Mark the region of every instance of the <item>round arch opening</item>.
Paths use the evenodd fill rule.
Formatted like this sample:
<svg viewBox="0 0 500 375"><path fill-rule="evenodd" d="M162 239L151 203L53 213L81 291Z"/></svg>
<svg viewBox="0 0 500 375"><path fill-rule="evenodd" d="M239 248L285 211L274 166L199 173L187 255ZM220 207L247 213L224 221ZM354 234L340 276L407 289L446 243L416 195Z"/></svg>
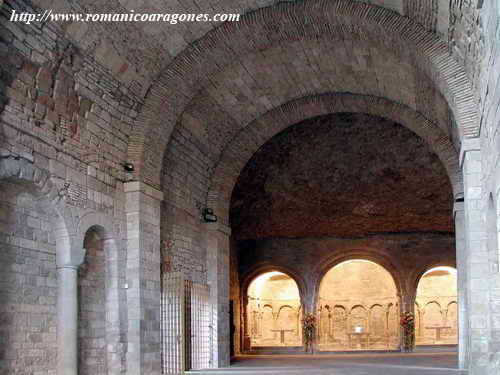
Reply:
<svg viewBox="0 0 500 375"><path fill-rule="evenodd" d="M398 350L400 341L399 316L399 299L396 285L392 276L385 268L376 263L360 259L355 259L343 262L333 267L324 275L319 288L317 317L318 316L317 342L319 351Z"/></svg>
<svg viewBox="0 0 500 375"><path fill-rule="evenodd" d="M457 272L455 268L441 266L430 269L423 274L419 281L417 291L415 303L415 312L416 322L415 326L416 338L416 345L456 345L458 342L458 309L457 286Z"/></svg>
<svg viewBox="0 0 500 375"><path fill-rule="evenodd" d="M247 292L248 303L247 308L247 335L250 340L250 349L264 349L268 347L300 347L302 342L301 321L301 304L299 288L294 279L285 273L277 271L271 271L259 275L250 283Z"/></svg>

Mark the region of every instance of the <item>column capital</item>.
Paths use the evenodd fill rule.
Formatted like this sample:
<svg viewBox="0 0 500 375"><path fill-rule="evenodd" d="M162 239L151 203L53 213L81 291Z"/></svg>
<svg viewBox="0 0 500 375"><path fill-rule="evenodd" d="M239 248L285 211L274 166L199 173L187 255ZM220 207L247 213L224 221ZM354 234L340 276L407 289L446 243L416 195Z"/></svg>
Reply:
<svg viewBox="0 0 500 375"><path fill-rule="evenodd" d="M124 192L127 193L136 192L140 192L155 199L159 201L163 201L164 197L164 193L161 191L155 188L140 181L132 181L124 183Z"/></svg>
<svg viewBox="0 0 500 375"><path fill-rule="evenodd" d="M462 166L467 153L470 152L477 151L481 151L481 147L480 138L471 138L467 139L464 139L461 146L459 158L459 164L461 168Z"/></svg>
<svg viewBox="0 0 500 375"><path fill-rule="evenodd" d="M86 251L85 247L80 249L74 249L69 252L66 256L60 256L57 260L56 269L62 269L66 268L73 269L78 269L83 263L85 259Z"/></svg>
<svg viewBox="0 0 500 375"><path fill-rule="evenodd" d="M464 212L464 208L465 206L463 201L455 201L453 207L453 211L454 219L459 212Z"/></svg>

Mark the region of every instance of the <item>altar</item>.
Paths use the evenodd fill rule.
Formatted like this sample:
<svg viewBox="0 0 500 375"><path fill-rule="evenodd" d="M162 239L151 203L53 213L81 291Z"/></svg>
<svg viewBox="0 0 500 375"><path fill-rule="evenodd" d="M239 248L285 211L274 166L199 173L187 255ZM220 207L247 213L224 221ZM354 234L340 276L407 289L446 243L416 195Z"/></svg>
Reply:
<svg viewBox="0 0 500 375"><path fill-rule="evenodd" d="M370 335L372 335L368 332L349 332L351 333L347 333L349 341L349 348L353 348L353 341L356 346L355 345L354 349L369 349L370 347ZM363 345L363 337L364 339L364 348Z"/></svg>
<svg viewBox="0 0 500 375"><path fill-rule="evenodd" d="M280 332L280 343L281 345L285 345L285 333L288 332L295 332L295 330L291 329L272 329L271 332Z"/></svg>
<svg viewBox="0 0 500 375"><path fill-rule="evenodd" d="M449 326L428 326L430 327L425 327L425 329L429 329L430 330L434 329L436 332L435 339L436 343L439 343L441 340L441 335L443 330L451 329L453 327Z"/></svg>

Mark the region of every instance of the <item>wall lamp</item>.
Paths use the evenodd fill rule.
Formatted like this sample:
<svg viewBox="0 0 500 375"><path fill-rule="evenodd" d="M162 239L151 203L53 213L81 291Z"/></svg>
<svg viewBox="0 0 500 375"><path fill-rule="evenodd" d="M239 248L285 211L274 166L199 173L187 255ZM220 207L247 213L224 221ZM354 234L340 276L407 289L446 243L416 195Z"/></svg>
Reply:
<svg viewBox="0 0 500 375"><path fill-rule="evenodd" d="M205 208L204 210L203 208L202 214L203 220L206 222L217 222L218 217L214 214L213 209L209 208Z"/></svg>
<svg viewBox="0 0 500 375"><path fill-rule="evenodd" d="M134 172L135 169L133 164L129 162L125 162L123 165L124 170L128 173L130 173Z"/></svg>

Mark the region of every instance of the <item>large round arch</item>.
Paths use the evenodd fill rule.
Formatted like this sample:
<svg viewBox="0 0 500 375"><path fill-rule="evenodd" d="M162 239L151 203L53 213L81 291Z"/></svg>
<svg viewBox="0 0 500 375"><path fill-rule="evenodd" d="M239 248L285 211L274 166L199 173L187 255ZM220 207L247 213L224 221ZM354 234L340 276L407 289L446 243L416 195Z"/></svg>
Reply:
<svg viewBox="0 0 500 375"><path fill-rule="evenodd" d="M328 93L321 95L316 95L291 101L268 112L260 118L255 120L236 135L226 147L219 160L212 175L207 200L208 206L217 208L217 212L225 223L229 223L229 205L232 192L241 171L252 156L260 146L284 129L306 119L325 114L345 112L362 112L372 115L389 118L404 126L426 141L442 162L448 174L455 198L463 196L462 176L459 166L458 153L446 134L435 124L427 119L422 115L405 106L383 98L345 93Z"/></svg>
<svg viewBox="0 0 500 375"><path fill-rule="evenodd" d="M59 288L57 270L62 261L70 260L75 255L72 250L73 242L70 234L75 229L67 224L72 222L65 216L64 202L51 178L50 173L22 157L0 157L0 203L1 217L0 236L1 240L0 265L2 271L0 293L2 301L0 308L0 334L4 340L3 345L4 350L2 368L7 373L17 372L20 362L26 372L41 371L47 373L55 372L58 366L57 359L65 348L58 346L58 339L61 335L61 323L57 318ZM29 351L22 349L30 346L30 336L37 332L38 354L43 361L32 362ZM36 319L32 319L29 315L31 311L36 312Z"/></svg>
<svg viewBox="0 0 500 375"><path fill-rule="evenodd" d="M301 40L313 41L323 37L328 41L344 43L348 50L365 40L369 40L371 46L385 46L404 55L410 62L396 65L387 64L386 73L408 64L422 70L422 74L430 80L431 89L439 91L445 98L458 125L460 137L474 135L478 132L477 107L468 78L462 68L449 54L446 44L412 20L385 9L364 3L341 0L335 2L320 0L309 0L295 3L264 8L245 15L237 25L224 24L208 33L178 56L164 71L150 90L143 109L138 117L138 121L142 126L132 135L129 150L130 159L134 161L142 179L154 186L159 186L162 156L174 128L179 118L194 96L207 88L213 87L216 75L223 70L235 65L244 66L252 63L245 58L256 51L264 51L276 46L289 44L293 55L297 56L297 43ZM259 98L262 107L268 109L274 104L265 98ZM412 103L401 96L392 99L407 104ZM297 77L298 86L306 82ZM356 79L353 72L347 79Z"/></svg>
<svg viewBox="0 0 500 375"><path fill-rule="evenodd" d="M354 258L337 263L326 272L320 282L317 303L318 331L318 348L322 351L380 350L395 350L399 348L399 312L400 300L395 280L389 271L379 264L365 259Z"/></svg>
<svg viewBox="0 0 500 375"><path fill-rule="evenodd" d="M455 268L444 266L438 266L427 269L420 278L418 284L415 301L416 328L416 345L456 345L458 342L458 313L457 280L457 272Z"/></svg>
<svg viewBox="0 0 500 375"><path fill-rule="evenodd" d="M251 277L247 277L244 283L243 296L243 318L242 327L243 347L244 351L264 350L275 347L300 347L302 343L301 318L302 312L302 301L299 286L294 277L289 274L272 268L258 272L252 272Z"/></svg>

